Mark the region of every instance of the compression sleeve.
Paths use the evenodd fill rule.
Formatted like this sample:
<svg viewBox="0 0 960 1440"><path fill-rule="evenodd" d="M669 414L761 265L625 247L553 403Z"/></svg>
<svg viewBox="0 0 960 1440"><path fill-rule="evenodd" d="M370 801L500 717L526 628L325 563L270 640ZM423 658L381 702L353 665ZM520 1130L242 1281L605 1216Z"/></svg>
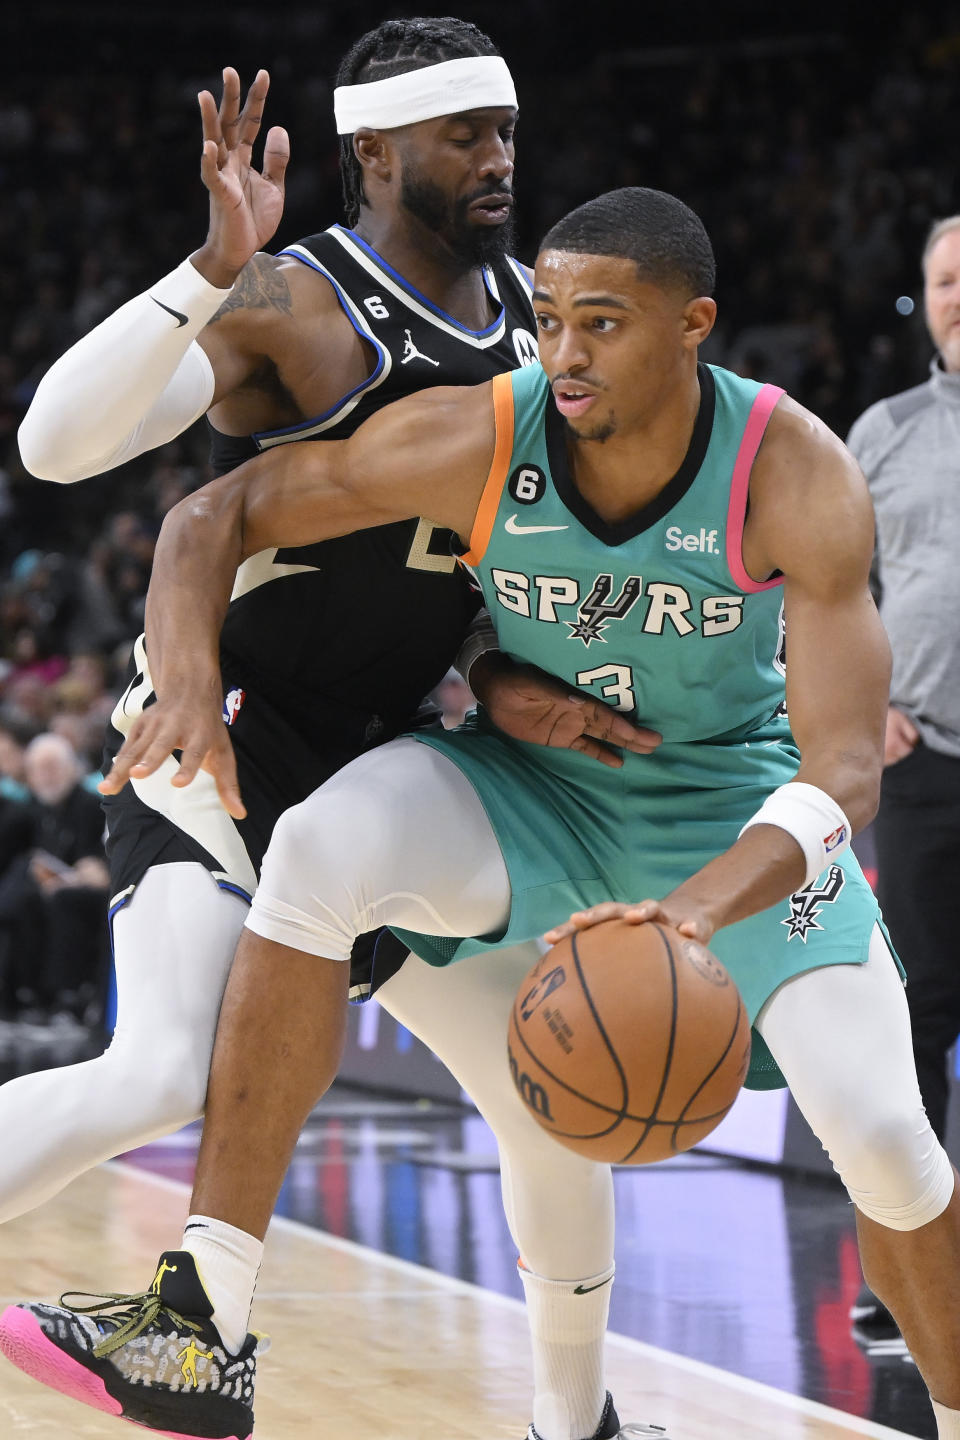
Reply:
<svg viewBox="0 0 960 1440"><path fill-rule="evenodd" d="M465 636L454 662L453 667L469 687L470 683L470 672L473 665L482 655L494 651L499 652L499 645L496 631L488 611L482 608L474 618Z"/></svg>
<svg viewBox="0 0 960 1440"><path fill-rule="evenodd" d="M231 292L212 286L187 260L147 291L127 302L61 356L42 379L18 433L22 460L28 471L39 478L68 483L108 470L177 436L205 412L213 399L215 385L212 365L195 338Z"/></svg>

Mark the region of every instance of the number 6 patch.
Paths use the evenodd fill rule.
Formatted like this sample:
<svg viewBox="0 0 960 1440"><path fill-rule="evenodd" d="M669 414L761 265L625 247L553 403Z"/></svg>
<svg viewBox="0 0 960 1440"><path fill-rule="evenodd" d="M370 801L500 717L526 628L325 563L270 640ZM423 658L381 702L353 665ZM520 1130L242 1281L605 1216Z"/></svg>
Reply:
<svg viewBox="0 0 960 1440"><path fill-rule="evenodd" d="M546 479L544 473L537 465L524 464L517 467L510 476L507 487L510 494L518 504L534 504L543 497L546 487Z"/></svg>

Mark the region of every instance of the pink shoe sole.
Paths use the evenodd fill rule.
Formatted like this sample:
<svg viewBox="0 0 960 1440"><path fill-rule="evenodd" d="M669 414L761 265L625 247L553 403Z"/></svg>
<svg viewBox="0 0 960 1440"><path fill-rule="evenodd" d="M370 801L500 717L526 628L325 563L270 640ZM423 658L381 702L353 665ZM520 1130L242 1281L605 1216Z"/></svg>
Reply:
<svg viewBox="0 0 960 1440"><path fill-rule="evenodd" d="M124 1419L120 1402L110 1395L101 1379L68 1356L49 1340L34 1316L19 1307L10 1306L0 1316L0 1350L20 1370L40 1383L72 1399L115 1417ZM200 1440L196 1437L176 1432L154 1431L170 1440ZM242 1437L227 1437L227 1440L252 1440L252 1434Z"/></svg>

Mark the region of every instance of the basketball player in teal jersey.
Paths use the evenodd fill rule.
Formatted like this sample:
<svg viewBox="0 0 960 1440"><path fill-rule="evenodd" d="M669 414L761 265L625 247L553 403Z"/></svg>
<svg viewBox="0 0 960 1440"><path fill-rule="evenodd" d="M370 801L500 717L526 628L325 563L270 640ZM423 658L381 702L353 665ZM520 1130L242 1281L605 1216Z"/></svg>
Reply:
<svg viewBox="0 0 960 1440"><path fill-rule="evenodd" d="M252 162L269 80L261 71L242 105L239 76L227 69L219 112L211 93L201 95L204 181L210 193L210 230L199 251L80 340L45 376L19 434L25 464L38 475L65 483L105 470L170 439L209 409L217 474L262 451L341 439L386 402L434 384L476 384L535 355L529 273L508 255L516 97L506 62L477 27L450 17L390 20L358 39L339 66L337 114L347 219L273 256L261 253L280 217L288 142L282 129L267 134L262 175ZM274 820L350 759L417 724L422 699L453 661L479 601L450 554L449 539L418 518L314 546L271 547L244 566L222 632L215 706L188 683L177 694L197 745L236 760L247 813L237 824L218 803L212 778L179 790L158 774L107 798L119 1017L106 1054L82 1065L19 1077L0 1088L0 1220L11 1219L54 1194L85 1169L180 1126L201 1113L222 990ZM387 931L358 943L352 989L397 1009L467 1087L498 1136L508 1220L524 1257L538 1392L563 1399L581 1435L592 1435L605 1405L603 1340L610 1285L578 1296L578 1279L612 1275L613 1211L610 1173L562 1152L538 1133L500 1067L482 1067L461 1043L461 1034L501 1036L504 1023L484 970L430 971ZM540 676L498 677L489 657L476 663L470 678L518 733L592 746L615 725L624 744L656 743L600 701L586 702ZM108 744L115 752L136 715L178 686L139 642ZM533 959L533 952L497 957L516 984ZM536 1217L556 1192L567 1201L547 1230ZM556 1372L557 1337L576 1366Z"/></svg>
<svg viewBox="0 0 960 1440"><path fill-rule="evenodd" d="M585 205L550 231L537 262L535 298L543 371L530 368L468 390L443 389L397 403L345 440L295 463L289 451L253 461L174 512L159 546L149 636L160 655L188 642L201 600L214 629L245 550L425 513L459 534L510 657L548 667L586 692L600 692L663 733L661 748L604 772L579 755L516 743L481 717L454 734L402 738L354 762L278 822L229 985L215 1051L192 1223L211 1226L226 1251L234 1234L262 1235L300 1125L313 1101L308 996L337 1016L353 937L373 920L395 926L435 966L555 927L573 909L586 925L611 906L640 922L658 916L715 947L737 980L760 1038L764 1067L780 1069L855 1201L866 1277L896 1316L933 1398L940 1440L960 1440L960 1210L952 1166L930 1130L918 1093L902 984L870 891L846 847L876 808L890 653L867 587L873 524L862 476L838 439L780 392L696 362L714 320L712 251L701 223L681 202L657 192L626 189ZM185 1344L168 1311L164 1341L153 1304L127 1332L105 1311L96 1320L99 1345L68 1331L71 1313L35 1304L5 1312L0 1333L14 1335L40 1378L106 1383L106 1365L129 1374L140 1345ZM201 1344L216 1346L212 1316L246 1316L256 1272L249 1268L242 1294L214 1282L178 1291L160 1280L161 1310L192 1296ZM154 768L185 736L159 704L132 732L109 785ZM189 1397L168 1394L169 1407L163 1428L189 1432ZM258 1083L281 1038L295 1058ZM192 1272L188 1252L162 1257Z"/></svg>

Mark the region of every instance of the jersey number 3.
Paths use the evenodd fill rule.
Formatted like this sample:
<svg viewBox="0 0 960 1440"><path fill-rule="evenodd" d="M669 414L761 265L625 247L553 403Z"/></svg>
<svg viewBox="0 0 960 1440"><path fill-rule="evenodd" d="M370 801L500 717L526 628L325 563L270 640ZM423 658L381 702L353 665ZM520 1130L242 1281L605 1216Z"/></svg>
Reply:
<svg viewBox="0 0 960 1440"><path fill-rule="evenodd" d="M578 672L575 680L578 686L591 687L598 683L600 696L608 702L613 703L615 709L622 712L632 712L636 707L636 703L632 668L621 664L609 664Z"/></svg>

